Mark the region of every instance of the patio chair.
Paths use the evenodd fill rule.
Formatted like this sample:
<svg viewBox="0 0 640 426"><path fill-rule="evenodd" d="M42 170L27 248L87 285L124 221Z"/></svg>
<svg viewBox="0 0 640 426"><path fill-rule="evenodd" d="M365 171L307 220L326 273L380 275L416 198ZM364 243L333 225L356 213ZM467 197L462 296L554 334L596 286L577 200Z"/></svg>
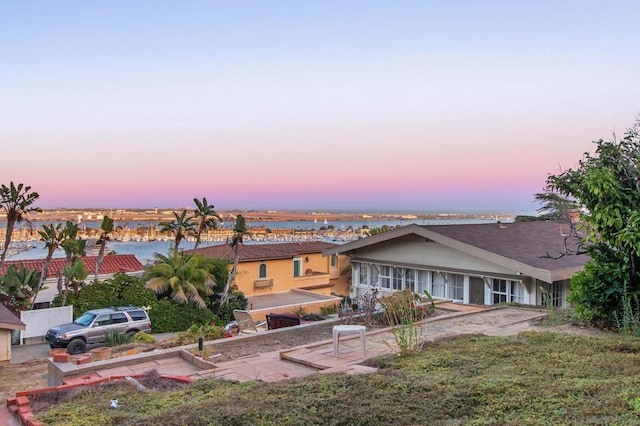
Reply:
<svg viewBox="0 0 640 426"><path fill-rule="evenodd" d="M234 310L233 314L238 324L239 334L249 334L256 333L267 330L267 326L266 321L256 323L253 319L248 311L244 310Z"/></svg>

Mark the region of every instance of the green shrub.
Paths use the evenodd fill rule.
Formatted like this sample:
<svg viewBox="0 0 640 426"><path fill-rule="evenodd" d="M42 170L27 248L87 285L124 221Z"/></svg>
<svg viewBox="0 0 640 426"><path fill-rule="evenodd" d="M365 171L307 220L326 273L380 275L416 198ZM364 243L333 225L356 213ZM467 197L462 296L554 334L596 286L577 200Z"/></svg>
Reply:
<svg viewBox="0 0 640 426"><path fill-rule="evenodd" d="M126 344L131 343L133 339L134 335L126 333L120 333L115 330L106 330L103 335L105 346L110 347L120 346Z"/></svg>
<svg viewBox="0 0 640 426"><path fill-rule="evenodd" d="M200 337L205 341L217 340L226 337L227 333L221 326L204 325L200 326L194 324L186 331L179 334L176 340L176 344L179 346L197 343Z"/></svg>
<svg viewBox="0 0 640 426"><path fill-rule="evenodd" d="M386 317L392 329L392 333L397 346L402 356L421 351L424 341L424 330L422 326L416 324L416 322L421 321L427 318L428 313L423 306L418 304L420 300L418 295L407 289L379 298L379 301L383 308Z"/></svg>
<svg viewBox="0 0 640 426"><path fill-rule="evenodd" d="M179 304L167 299L159 300L157 305L152 308L148 312L152 325L152 329L154 333L182 331L186 330L193 324L203 325L213 322L217 324L221 321L210 309L206 308L202 309L193 303L183 304Z"/></svg>
<svg viewBox="0 0 640 426"><path fill-rule="evenodd" d="M155 343L156 340L155 337L144 332L140 331L133 336L132 342L143 343Z"/></svg>
<svg viewBox="0 0 640 426"><path fill-rule="evenodd" d="M320 313L322 316L326 316L330 315L335 314L338 312L338 308L337 305L333 305L331 306L324 306L320 307Z"/></svg>
<svg viewBox="0 0 640 426"><path fill-rule="evenodd" d="M229 296L228 303L221 307L218 307L218 301L213 301L214 310L219 318L222 324L228 323L234 320L233 311L237 309L240 310L245 310L248 304L248 300L241 291L232 291Z"/></svg>

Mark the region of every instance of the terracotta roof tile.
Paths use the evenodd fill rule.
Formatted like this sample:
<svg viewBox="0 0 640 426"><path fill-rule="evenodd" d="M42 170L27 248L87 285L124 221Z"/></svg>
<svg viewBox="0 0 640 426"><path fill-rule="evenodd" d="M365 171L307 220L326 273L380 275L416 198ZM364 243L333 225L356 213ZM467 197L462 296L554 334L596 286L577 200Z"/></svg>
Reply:
<svg viewBox="0 0 640 426"><path fill-rule="evenodd" d="M312 241L310 242L276 243L270 244L243 244L239 245L240 262L260 261L264 260L283 259L290 259L304 254L321 253L325 249L335 246L336 244L327 243L320 241ZM219 258L230 261L234 260L233 252L230 244L224 244L197 249L197 252L211 258ZM192 253L194 250L190 250L186 253Z"/></svg>
<svg viewBox="0 0 640 426"><path fill-rule="evenodd" d="M100 267L100 275L107 274L114 274L120 272L129 273L140 272L144 270L144 266L140 262L133 254L124 254L120 255L105 255L102 263ZM33 259L31 260L26 260L6 261L0 273L4 273L9 266L14 265L18 266L22 264L29 269L41 270L45 260L43 259ZM51 260L48 269L48 277L56 277L58 272L64 268L66 262L66 258L55 258ZM98 256L86 256L81 258L84 263L89 275L95 274L95 266Z"/></svg>

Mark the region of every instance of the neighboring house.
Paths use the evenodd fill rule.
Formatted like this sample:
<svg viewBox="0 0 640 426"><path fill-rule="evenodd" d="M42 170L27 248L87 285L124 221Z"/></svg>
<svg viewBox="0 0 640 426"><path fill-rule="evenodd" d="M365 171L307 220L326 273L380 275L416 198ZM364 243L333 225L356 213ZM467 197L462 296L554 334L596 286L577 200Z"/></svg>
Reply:
<svg viewBox="0 0 640 426"><path fill-rule="evenodd" d="M568 237L569 225L553 222L541 222L453 225L409 225L380 234L324 250L324 255L347 254L352 265L352 283L351 296L356 297L376 287L382 294L408 288L421 294L426 290L435 297L473 304L490 305L507 302L545 306L548 299L554 307L568 306L567 297L570 290L569 279L583 267L589 256L574 254L577 242Z"/></svg>
<svg viewBox="0 0 640 426"><path fill-rule="evenodd" d="M323 258L322 250L336 245L317 241L267 244L239 244L239 262L235 279L235 284L247 297L257 295L289 291L293 289L307 290L323 294L329 294L333 293L346 295L347 291L348 279L340 274L348 264L345 256L335 255ZM230 244L225 244L196 249L198 252L210 258L224 259L230 262L230 270L233 265L235 255Z"/></svg>
<svg viewBox="0 0 640 426"><path fill-rule="evenodd" d="M8 309L0 302L0 361L7 361L11 359L11 338L13 330L25 330L25 324L21 321Z"/></svg>
<svg viewBox="0 0 640 426"><path fill-rule="evenodd" d="M124 254L122 255L105 255L101 264L98 277L99 280L104 280L112 277L117 273L122 272L131 275L141 276L144 271L144 267L134 255L130 254ZM51 302L58 293L58 274L61 274L66 262L66 258L53 258L48 267L47 277L43 285L47 288L40 291L35 301L34 308L39 309L49 307ZM0 273L3 274L9 266L14 265L18 266L23 265L27 268L41 271L45 260L43 259L36 259L34 260L26 260L6 261ZM85 282L90 282L94 279L95 267L98 256L85 256L80 259L84 262L86 268L89 273Z"/></svg>

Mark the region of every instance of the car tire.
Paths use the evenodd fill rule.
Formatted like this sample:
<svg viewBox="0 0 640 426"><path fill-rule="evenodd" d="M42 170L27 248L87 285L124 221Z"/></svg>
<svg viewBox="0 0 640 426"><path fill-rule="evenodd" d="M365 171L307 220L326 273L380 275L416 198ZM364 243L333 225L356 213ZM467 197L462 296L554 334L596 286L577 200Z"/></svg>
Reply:
<svg viewBox="0 0 640 426"><path fill-rule="evenodd" d="M74 339L68 344L67 348L67 352L71 355L83 354L86 350L86 343L81 339Z"/></svg>

